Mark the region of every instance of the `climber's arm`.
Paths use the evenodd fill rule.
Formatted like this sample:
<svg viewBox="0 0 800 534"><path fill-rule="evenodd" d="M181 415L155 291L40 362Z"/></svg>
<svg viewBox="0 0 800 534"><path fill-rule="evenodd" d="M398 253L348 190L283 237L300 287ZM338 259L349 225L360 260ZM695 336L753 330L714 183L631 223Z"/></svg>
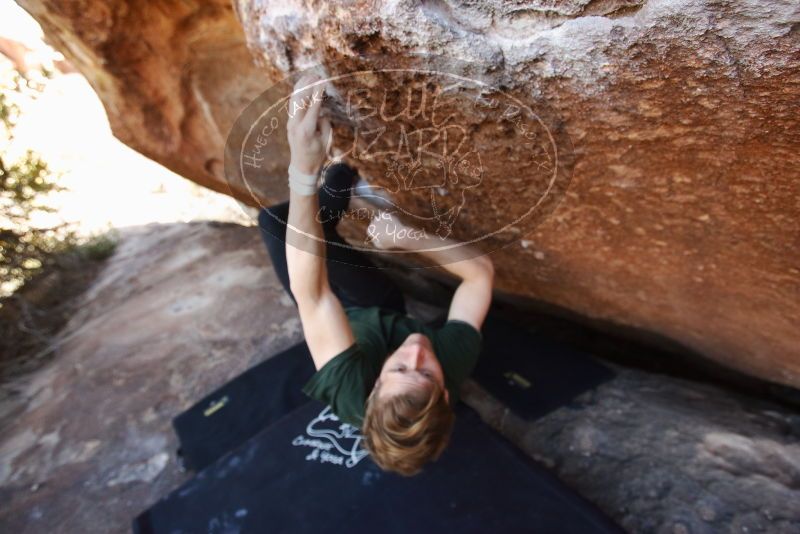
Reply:
<svg viewBox="0 0 800 534"><path fill-rule="evenodd" d="M491 304L494 275L494 266L489 257L473 247L448 238L442 238L405 225L396 217L383 212L371 220L370 230L373 243L381 249L398 248L419 253L432 260L438 265L461 279L450 304L448 320L453 319L464 321L480 330Z"/></svg>
<svg viewBox="0 0 800 534"><path fill-rule="evenodd" d="M340 302L330 288L326 265L326 251L324 234L317 216L319 202L315 185L312 194L303 194L291 186L286 238L286 256L291 290L296 300L305 338L316 368L320 369L331 359L354 343L354 336ZM313 87L301 90L316 80L311 77L303 77L296 83L292 109L287 124L287 133L292 156L290 165L300 173L317 176L325 157L325 150L331 126L326 119L319 120L322 98L316 99Z"/></svg>
<svg viewBox="0 0 800 534"><path fill-rule="evenodd" d="M491 304L494 275L494 265L485 255L469 260L478 262L472 267L474 274L462 279L452 298L448 314L448 320L454 319L464 321L475 327L479 332Z"/></svg>
<svg viewBox="0 0 800 534"><path fill-rule="evenodd" d="M286 244L286 254L291 290L296 300L305 338L316 368L319 369L335 356L343 351L354 343L354 337L341 303L331 289L328 280L325 256L325 244L321 226L315 215L318 204L317 195L306 196L291 192L290 197Z"/></svg>

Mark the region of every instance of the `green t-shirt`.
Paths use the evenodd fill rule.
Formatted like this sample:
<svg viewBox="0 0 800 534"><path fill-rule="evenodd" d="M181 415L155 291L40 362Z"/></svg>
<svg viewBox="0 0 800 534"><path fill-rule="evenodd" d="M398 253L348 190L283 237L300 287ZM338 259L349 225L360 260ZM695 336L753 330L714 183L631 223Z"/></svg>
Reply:
<svg viewBox="0 0 800 534"><path fill-rule="evenodd" d="M458 401L460 387L475 367L482 348L482 334L466 321L449 320L440 328L432 328L409 316L377 307L362 308L350 307L345 310L355 338L355 343L334 357L318 370L304 387L303 392L309 396L331 406L332 410L342 421L360 427L363 421L366 400L379 375L385 359L399 347L410 334L418 332L424 334L431 340L434 351L442 367L451 406Z"/></svg>

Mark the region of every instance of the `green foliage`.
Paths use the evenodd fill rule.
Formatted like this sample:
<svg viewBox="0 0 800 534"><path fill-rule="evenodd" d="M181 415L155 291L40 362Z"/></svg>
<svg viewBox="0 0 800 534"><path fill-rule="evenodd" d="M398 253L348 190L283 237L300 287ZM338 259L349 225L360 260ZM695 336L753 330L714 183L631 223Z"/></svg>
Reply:
<svg viewBox="0 0 800 534"><path fill-rule="evenodd" d="M4 92L0 92L0 122L2 122L4 131L7 132L11 132L16 122L19 111L18 107L9 101L8 97Z"/></svg>
<svg viewBox="0 0 800 534"><path fill-rule="evenodd" d="M47 210L47 206L37 206L33 203L39 195L63 189L50 180L51 174L46 163L28 149L24 158L7 167L0 156L0 191L3 201L2 206L6 207L8 201L14 205L17 209L6 212L18 220L25 219L35 209Z"/></svg>
<svg viewBox="0 0 800 534"><path fill-rule="evenodd" d="M88 238L78 238L69 225L64 224L53 227L43 227L35 221L40 214L54 211L48 204L48 194L64 189L57 184L58 177L37 154L29 151L12 160L8 153L20 115L19 103L36 98L53 73L44 69L41 73L31 72L9 78L0 71L0 378L27 372L46 362L53 353L53 337L76 313L76 297L86 290L101 266L99 262L114 253L118 238L114 232Z"/></svg>
<svg viewBox="0 0 800 534"><path fill-rule="evenodd" d="M55 178L45 162L30 150L18 160L10 163L0 155L0 296L11 293L52 262L52 256L74 245L74 234L63 226L44 228L31 225L31 216L37 212L54 211L41 201L48 193L64 189L55 183ZM30 84L23 84L18 76L13 79L13 83L0 88L0 148L9 146L13 137L13 131L21 111L12 97L19 96L24 87L29 88Z"/></svg>
<svg viewBox="0 0 800 534"><path fill-rule="evenodd" d="M94 261L101 261L111 256L114 252L118 243L118 235L114 231L91 237L85 242L79 244L74 247L75 251L82 259Z"/></svg>

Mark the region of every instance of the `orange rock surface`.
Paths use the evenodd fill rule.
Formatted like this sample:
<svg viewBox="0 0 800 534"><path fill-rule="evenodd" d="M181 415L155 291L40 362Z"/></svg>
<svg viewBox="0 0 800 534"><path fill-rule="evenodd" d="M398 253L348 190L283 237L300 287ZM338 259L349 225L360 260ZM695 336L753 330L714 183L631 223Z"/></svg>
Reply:
<svg viewBox="0 0 800 534"><path fill-rule="evenodd" d="M459 182L467 191L449 230L459 238L470 239L504 230L477 244L495 260L498 287L599 320L662 335L728 366L776 382L800 386L800 32L796 1L709 3L698 0L569 0L561 2L357 1L331 3L301 1L141 3L51 0L19 1L41 23L48 38L88 78L105 103L116 135L134 148L196 182L255 203L285 199L286 143L274 142L251 194L239 181L226 182L224 144L230 128L251 100L276 81L312 65L321 65L331 77L362 69L410 68L424 63L416 54L429 53L463 59L484 66L476 75L490 86L542 114L541 127L563 151L559 196L526 225L506 224L542 196L542 176L512 127L452 104L448 109L461 110L462 134L481 155L481 183ZM363 158L353 151L346 156L371 183L393 191L398 202L417 217L431 217L429 230L439 230L443 220L434 206L436 178L417 178L428 187L408 188L408 177L387 175L387 160ZM336 133L344 148L376 122L366 117L336 116ZM371 91L386 89L394 103L405 86L396 79L374 76ZM357 82L333 80L339 110ZM426 125L421 117L409 117L401 122L407 132ZM442 87L441 79L433 79L429 92Z"/></svg>

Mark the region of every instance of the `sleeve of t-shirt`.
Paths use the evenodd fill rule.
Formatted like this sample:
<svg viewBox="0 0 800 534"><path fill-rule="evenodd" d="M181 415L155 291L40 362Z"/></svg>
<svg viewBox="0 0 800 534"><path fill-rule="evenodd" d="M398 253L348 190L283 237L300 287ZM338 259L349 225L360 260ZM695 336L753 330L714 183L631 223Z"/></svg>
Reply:
<svg viewBox="0 0 800 534"><path fill-rule="evenodd" d="M359 427L364 417L364 404L366 400L366 375L370 373L369 364L364 353L357 342L330 360L320 369L316 372L303 388L305 394L330 406L333 412L343 421Z"/></svg>
<svg viewBox="0 0 800 534"><path fill-rule="evenodd" d="M483 347L483 337L479 330L465 321L450 319L436 333L440 348L437 356L443 369L446 379L446 387L450 390L451 402L456 403L460 388L463 383L470 375L476 366Z"/></svg>

